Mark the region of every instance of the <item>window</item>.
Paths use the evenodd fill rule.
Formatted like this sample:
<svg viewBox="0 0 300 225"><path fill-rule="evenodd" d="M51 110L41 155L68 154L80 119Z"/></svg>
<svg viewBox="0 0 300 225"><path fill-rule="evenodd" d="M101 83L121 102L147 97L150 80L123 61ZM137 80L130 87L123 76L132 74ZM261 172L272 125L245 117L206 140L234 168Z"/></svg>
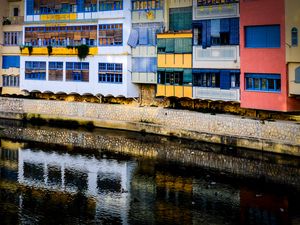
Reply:
<svg viewBox="0 0 300 225"><path fill-rule="evenodd" d="M3 75L2 77L2 81L3 87L18 87L19 85L19 76L13 76Z"/></svg>
<svg viewBox="0 0 300 225"><path fill-rule="evenodd" d="M168 38L161 38L157 40L157 49L158 53L192 53L192 39L190 38L176 38L172 39Z"/></svg>
<svg viewBox="0 0 300 225"><path fill-rule="evenodd" d="M294 47L298 46L298 29L294 27L293 29L292 27L291 34L291 40L292 38L291 42L291 45Z"/></svg>
<svg viewBox="0 0 300 225"><path fill-rule="evenodd" d="M146 23L144 24L134 24L132 28L132 31L130 35L130 40L128 40L128 44L133 47L136 47L136 45L146 45L155 46L156 44L156 34L162 32L162 25L155 23ZM131 44L129 43L134 43L135 41L135 44ZM134 38L135 40L132 39Z"/></svg>
<svg viewBox="0 0 300 225"><path fill-rule="evenodd" d="M245 47L248 48L280 48L280 26L278 25L271 25L267 26L249 26L245 27Z"/></svg>
<svg viewBox="0 0 300 225"><path fill-rule="evenodd" d="M222 4L237 3L240 1L238 0L197 0L197 6L215 5Z"/></svg>
<svg viewBox="0 0 300 225"><path fill-rule="evenodd" d="M193 25L194 41L194 45L200 45L204 48L212 46L227 45L239 45L239 18L226 18L224 19L220 19L206 20L198 21Z"/></svg>
<svg viewBox="0 0 300 225"><path fill-rule="evenodd" d="M147 10L162 9L162 1L160 0L133 0L132 3L132 10Z"/></svg>
<svg viewBox="0 0 300 225"><path fill-rule="evenodd" d="M12 68L10 67L20 68L20 56L2 56L2 68L5 69Z"/></svg>
<svg viewBox="0 0 300 225"><path fill-rule="evenodd" d="M103 25L99 25L99 45L102 46L119 46L123 44L123 39L122 34L123 36L122 29L123 28L122 24L101 24Z"/></svg>
<svg viewBox="0 0 300 225"><path fill-rule="evenodd" d="M159 69L158 74L158 82L159 84L176 85L191 85L192 83L192 70L190 69Z"/></svg>
<svg viewBox="0 0 300 225"><path fill-rule="evenodd" d="M240 86L240 73L238 72L232 72L230 73L231 83L231 88L239 88Z"/></svg>
<svg viewBox="0 0 300 225"><path fill-rule="evenodd" d="M138 57L136 58L132 58L132 72L137 72L148 73L146 72L152 73L156 73L157 69L157 58L149 57L150 58L144 57Z"/></svg>
<svg viewBox="0 0 300 225"><path fill-rule="evenodd" d="M99 63L98 80L98 82L103 83L121 83L123 82L122 73L122 64L120 63Z"/></svg>
<svg viewBox="0 0 300 225"><path fill-rule="evenodd" d="M297 69L296 67L295 74L295 83L300 83L300 67L298 67Z"/></svg>
<svg viewBox="0 0 300 225"><path fill-rule="evenodd" d="M25 61L25 79L38 80L46 80L46 62L38 61Z"/></svg>
<svg viewBox="0 0 300 225"><path fill-rule="evenodd" d="M13 8L13 16L19 16L19 8Z"/></svg>
<svg viewBox="0 0 300 225"><path fill-rule="evenodd" d="M4 45L10 46L14 46L21 45L22 41L22 32L4 32Z"/></svg>
<svg viewBox="0 0 300 225"><path fill-rule="evenodd" d="M246 84L246 90L264 91L269 92L280 92L281 88L281 82L280 75L278 74L245 74Z"/></svg>
<svg viewBox="0 0 300 225"><path fill-rule="evenodd" d="M184 7L179 8L170 8L169 11L169 30L172 31L188 30L192 29L192 7Z"/></svg>
<svg viewBox="0 0 300 225"><path fill-rule="evenodd" d="M193 85L196 86L201 87L205 87L218 88L228 90L232 88L238 88L240 85L240 71L238 70L230 70L200 69L194 69L193 72Z"/></svg>
<svg viewBox="0 0 300 225"><path fill-rule="evenodd" d="M75 81L88 82L89 80L89 63L83 62L67 62L66 65L66 81Z"/></svg>
<svg viewBox="0 0 300 225"><path fill-rule="evenodd" d="M25 44L35 46L48 46L50 45L55 47L64 46L75 46L79 45L84 44L91 46L96 46L97 32L97 25L85 25L83 26L59 26L53 27L49 26L45 27L25 27Z"/></svg>
<svg viewBox="0 0 300 225"><path fill-rule="evenodd" d="M193 84L194 86L203 87L220 87L220 73L218 72L204 72L202 73L197 73L193 75Z"/></svg>
<svg viewBox="0 0 300 225"><path fill-rule="evenodd" d="M123 8L123 0L113 0L109 1L103 0L99 0L99 11L107 11L118 10L122 10Z"/></svg>
<svg viewBox="0 0 300 225"><path fill-rule="evenodd" d="M62 81L63 79L63 62L49 62L49 67L48 72L49 76L49 80L56 81Z"/></svg>

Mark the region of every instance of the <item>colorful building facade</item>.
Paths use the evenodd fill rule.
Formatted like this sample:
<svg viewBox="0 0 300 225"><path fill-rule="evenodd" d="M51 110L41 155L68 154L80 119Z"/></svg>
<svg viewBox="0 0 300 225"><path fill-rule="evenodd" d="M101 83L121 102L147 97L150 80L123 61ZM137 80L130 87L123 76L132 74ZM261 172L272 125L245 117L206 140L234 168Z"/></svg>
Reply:
<svg viewBox="0 0 300 225"><path fill-rule="evenodd" d="M299 91L299 86L296 79L299 57L297 51L298 45L292 42L290 35L294 27L297 30L299 26L299 21L297 25L297 13L300 7L299 1L280 0L275 2L270 0L265 0L260 2L246 1L240 2L241 20L241 81L241 107L267 110L282 111L293 111L300 110L300 101L295 97ZM292 8L296 10L287 11Z"/></svg>
<svg viewBox="0 0 300 225"><path fill-rule="evenodd" d="M138 87L131 82L131 58L130 54L131 50L127 43L131 28L131 2L119 0L113 1L89 1L85 0L75 1L39 1L27 0L25 6L25 20L26 24L23 29L24 35L24 42L25 48L22 52L21 63L21 75L20 88L30 92L34 91L71 94L69 93L74 93L82 95L87 94L104 96L125 97L138 97ZM87 45L89 49L89 54L84 60L77 57L78 51L82 51ZM32 45L32 51L30 51Z"/></svg>
<svg viewBox="0 0 300 225"><path fill-rule="evenodd" d="M22 43L22 30L24 19L24 6L23 1L1 1L1 20L0 31L1 35L0 40L0 50L1 80L2 94L23 94L19 87L20 71L20 54L19 47Z"/></svg>
<svg viewBox="0 0 300 225"><path fill-rule="evenodd" d="M239 0L229 1L212 1L194 0L193 5L193 98L199 99L216 100L240 102L240 92L239 88L240 80L239 32Z"/></svg>

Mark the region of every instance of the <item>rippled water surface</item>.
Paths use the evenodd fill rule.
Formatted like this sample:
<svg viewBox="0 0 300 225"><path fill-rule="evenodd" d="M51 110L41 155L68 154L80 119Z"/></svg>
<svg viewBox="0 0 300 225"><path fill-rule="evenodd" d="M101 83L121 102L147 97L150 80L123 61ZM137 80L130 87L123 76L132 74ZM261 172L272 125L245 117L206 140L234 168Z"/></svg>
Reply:
<svg viewBox="0 0 300 225"><path fill-rule="evenodd" d="M300 224L299 199L299 190L291 185L270 183L261 178L257 179L231 175L230 173L215 169L210 169L181 162L161 159L153 157L146 157L136 154L132 156L105 150L95 149L73 148L68 145L59 147L55 145L2 138L0 152L0 224L137 224L206 224L210 225L243 224ZM113 135L118 136L118 131Z"/></svg>

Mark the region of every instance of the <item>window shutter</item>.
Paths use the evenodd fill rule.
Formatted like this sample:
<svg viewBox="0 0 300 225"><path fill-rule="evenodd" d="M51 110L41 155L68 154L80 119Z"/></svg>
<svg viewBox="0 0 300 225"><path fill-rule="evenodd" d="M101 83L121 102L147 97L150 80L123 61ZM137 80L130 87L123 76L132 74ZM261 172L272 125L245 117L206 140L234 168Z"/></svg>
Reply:
<svg viewBox="0 0 300 225"><path fill-rule="evenodd" d="M137 46L138 40L138 31L133 29L132 28L128 41L128 45L134 48Z"/></svg>
<svg viewBox="0 0 300 225"><path fill-rule="evenodd" d="M223 89L230 89L231 85L231 82L230 71L222 70L224 71L220 71L220 88Z"/></svg>
<svg viewBox="0 0 300 225"><path fill-rule="evenodd" d="M183 76L183 83L192 83L192 69L184 69Z"/></svg>
<svg viewBox="0 0 300 225"><path fill-rule="evenodd" d="M220 22L220 32L229 32L230 31L229 26L229 19L225 18L227 19L221 19Z"/></svg>
<svg viewBox="0 0 300 225"><path fill-rule="evenodd" d="M166 52L169 53L174 53L174 39L166 39Z"/></svg>
<svg viewBox="0 0 300 225"><path fill-rule="evenodd" d="M206 42L207 47L210 47L211 45L211 22L212 21L208 20L206 26L206 33L207 37Z"/></svg>
<svg viewBox="0 0 300 225"><path fill-rule="evenodd" d="M34 0L27 0L26 3L26 15L33 15L34 13Z"/></svg>
<svg viewBox="0 0 300 225"><path fill-rule="evenodd" d="M77 12L80 12L78 13L83 12L84 12L84 0L77 0Z"/></svg>
<svg viewBox="0 0 300 225"><path fill-rule="evenodd" d="M232 45L238 45L239 43L239 19L237 18L231 18L230 21L230 38L229 43Z"/></svg>
<svg viewBox="0 0 300 225"><path fill-rule="evenodd" d="M2 59L3 59L2 66L3 69L7 69L11 67L20 68L20 56L3 56Z"/></svg>
<svg viewBox="0 0 300 225"><path fill-rule="evenodd" d="M138 33L139 37L139 45L148 45L148 33L147 28L139 28L139 35Z"/></svg>
<svg viewBox="0 0 300 225"><path fill-rule="evenodd" d="M203 20L205 21L202 21L202 46L204 50L207 46L207 20Z"/></svg>
<svg viewBox="0 0 300 225"><path fill-rule="evenodd" d="M174 52L177 53L183 53L184 44L183 41L185 39L180 38L176 38L175 41L175 48Z"/></svg>

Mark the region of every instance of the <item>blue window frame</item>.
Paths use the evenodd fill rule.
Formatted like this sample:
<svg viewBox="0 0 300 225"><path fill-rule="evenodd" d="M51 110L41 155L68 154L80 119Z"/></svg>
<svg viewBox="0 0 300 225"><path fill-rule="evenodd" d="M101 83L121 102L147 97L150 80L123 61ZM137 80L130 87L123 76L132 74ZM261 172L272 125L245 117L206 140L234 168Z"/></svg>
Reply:
<svg viewBox="0 0 300 225"><path fill-rule="evenodd" d="M298 29L294 27L293 27L291 31L291 45L294 47L298 46Z"/></svg>
<svg viewBox="0 0 300 225"><path fill-rule="evenodd" d="M299 67L295 69L295 83L300 83L300 67Z"/></svg>
<svg viewBox="0 0 300 225"><path fill-rule="evenodd" d="M67 62L66 65L66 81L73 81L88 82L89 80L89 63L85 62Z"/></svg>
<svg viewBox="0 0 300 225"><path fill-rule="evenodd" d="M269 25L267 26L246 26L245 29L245 47L248 48L280 48L280 25Z"/></svg>
<svg viewBox="0 0 300 225"><path fill-rule="evenodd" d="M98 70L99 70L98 77L98 82L101 83L122 83L123 81L123 79L122 74L123 74L122 70L123 67L121 63L99 63Z"/></svg>
<svg viewBox="0 0 300 225"><path fill-rule="evenodd" d="M245 81L246 86L245 89L248 90L258 91L269 92L280 92L281 90L281 81L280 74L258 74L246 73L245 76Z"/></svg>
<svg viewBox="0 0 300 225"><path fill-rule="evenodd" d="M121 46L123 43L123 25L121 24L100 24L99 27L99 46Z"/></svg>
<svg viewBox="0 0 300 225"><path fill-rule="evenodd" d="M25 79L28 80L28 79L35 80L46 80L46 62L38 61L25 61Z"/></svg>
<svg viewBox="0 0 300 225"><path fill-rule="evenodd" d="M238 70L227 70L207 69L193 69L193 84L194 86L203 87L207 87L224 89L239 88L240 84L240 71Z"/></svg>
<svg viewBox="0 0 300 225"><path fill-rule="evenodd" d="M63 79L63 62L49 62L48 69L48 77L49 75L48 79L50 80L57 81L62 81Z"/></svg>

